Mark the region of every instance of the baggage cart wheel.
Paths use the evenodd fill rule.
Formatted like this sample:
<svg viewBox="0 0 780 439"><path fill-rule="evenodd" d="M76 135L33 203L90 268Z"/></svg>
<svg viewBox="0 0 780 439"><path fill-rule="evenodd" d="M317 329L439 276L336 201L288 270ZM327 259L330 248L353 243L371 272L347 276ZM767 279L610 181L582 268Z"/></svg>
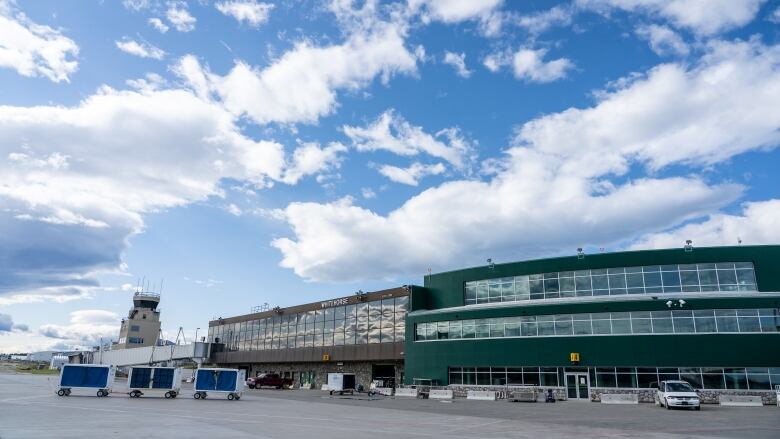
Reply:
<svg viewBox="0 0 780 439"><path fill-rule="evenodd" d="M241 396L237 395L235 397L236 400L240 400Z"/></svg>
<svg viewBox="0 0 780 439"><path fill-rule="evenodd" d="M172 396L170 397L175 398L179 395L178 394L177 392L171 392Z"/></svg>
<svg viewBox="0 0 780 439"><path fill-rule="evenodd" d="M64 390L60 389L59 391L58 389L57 395L60 396L65 396L66 392Z"/></svg>
<svg viewBox="0 0 780 439"><path fill-rule="evenodd" d="M71 394L71 389L65 389L65 396L70 396Z"/></svg>
<svg viewBox="0 0 780 439"><path fill-rule="evenodd" d="M103 390L98 390L96 394L98 398L99 397L103 397Z"/></svg>
<svg viewBox="0 0 780 439"><path fill-rule="evenodd" d="M170 399L172 397L172 393L169 391L167 392L166 392L164 396L166 399Z"/></svg>
<svg viewBox="0 0 780 439"><path fill-rule="evenodd" d="M235 399L235 395L233 393L229 393L227 396L228 401L229 400L233 400Z"/></svg>
<svg viewBox="0 0 780 439"><path fill-rule="evenodd" d="M194 395L194 398L197 399L201 399L201 394L198 392L197 391Z"/></svg>

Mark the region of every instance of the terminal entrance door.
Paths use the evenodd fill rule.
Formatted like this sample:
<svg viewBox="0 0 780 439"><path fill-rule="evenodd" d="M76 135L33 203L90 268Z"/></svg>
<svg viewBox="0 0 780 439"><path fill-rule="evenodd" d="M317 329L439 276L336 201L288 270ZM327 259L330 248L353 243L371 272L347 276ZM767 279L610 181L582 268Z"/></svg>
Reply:
<svg viewBox="0 0 780 439"><path fill-rule="evenodd" d="M566 381L567 395L569 400L589 400L589 378L587 373L565 373Z"/></svg>

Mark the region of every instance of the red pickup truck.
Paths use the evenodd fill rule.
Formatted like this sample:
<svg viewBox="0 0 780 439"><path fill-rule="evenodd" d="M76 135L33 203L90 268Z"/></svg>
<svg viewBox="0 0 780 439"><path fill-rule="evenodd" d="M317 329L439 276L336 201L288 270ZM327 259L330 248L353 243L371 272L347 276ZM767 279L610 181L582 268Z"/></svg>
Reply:
<svg viewBox="0 0 780 439"><path fill-rule="evenodd" d="M273 387L279 389L292 387L293 383L292 379L288 378L282 378L279 374L271 373L262 373L255 377L251 377L247 379L247 386L251 389L266 387Z"/></svg>

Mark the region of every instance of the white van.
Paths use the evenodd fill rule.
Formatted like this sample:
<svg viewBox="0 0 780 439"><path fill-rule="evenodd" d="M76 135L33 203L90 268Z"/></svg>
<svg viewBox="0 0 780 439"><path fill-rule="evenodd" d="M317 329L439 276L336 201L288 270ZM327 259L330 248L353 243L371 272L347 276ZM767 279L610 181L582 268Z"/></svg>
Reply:
<svg viewBox="0 0 780 439"><path fill-rule="evenodd" d="M656 396L656 404L669 409L673 407L688 407L696 410L700 410L700 397L688 382L676 380L670 380L668 381L661 381L658 385Z"/></svg>

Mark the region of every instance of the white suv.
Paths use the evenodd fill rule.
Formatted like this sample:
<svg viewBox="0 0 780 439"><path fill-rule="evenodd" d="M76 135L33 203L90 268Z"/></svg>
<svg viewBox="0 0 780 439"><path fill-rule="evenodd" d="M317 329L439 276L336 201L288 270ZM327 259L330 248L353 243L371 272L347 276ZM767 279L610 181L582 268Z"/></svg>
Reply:
<svg viewBox="0 0 780 439"><path fill-rule="evenodd" d="M670 380L660 382L657 389L656 400L656 404L669 409L673 407L689 407L695 410L700 410L700 397L687 381Z"/></svg>

